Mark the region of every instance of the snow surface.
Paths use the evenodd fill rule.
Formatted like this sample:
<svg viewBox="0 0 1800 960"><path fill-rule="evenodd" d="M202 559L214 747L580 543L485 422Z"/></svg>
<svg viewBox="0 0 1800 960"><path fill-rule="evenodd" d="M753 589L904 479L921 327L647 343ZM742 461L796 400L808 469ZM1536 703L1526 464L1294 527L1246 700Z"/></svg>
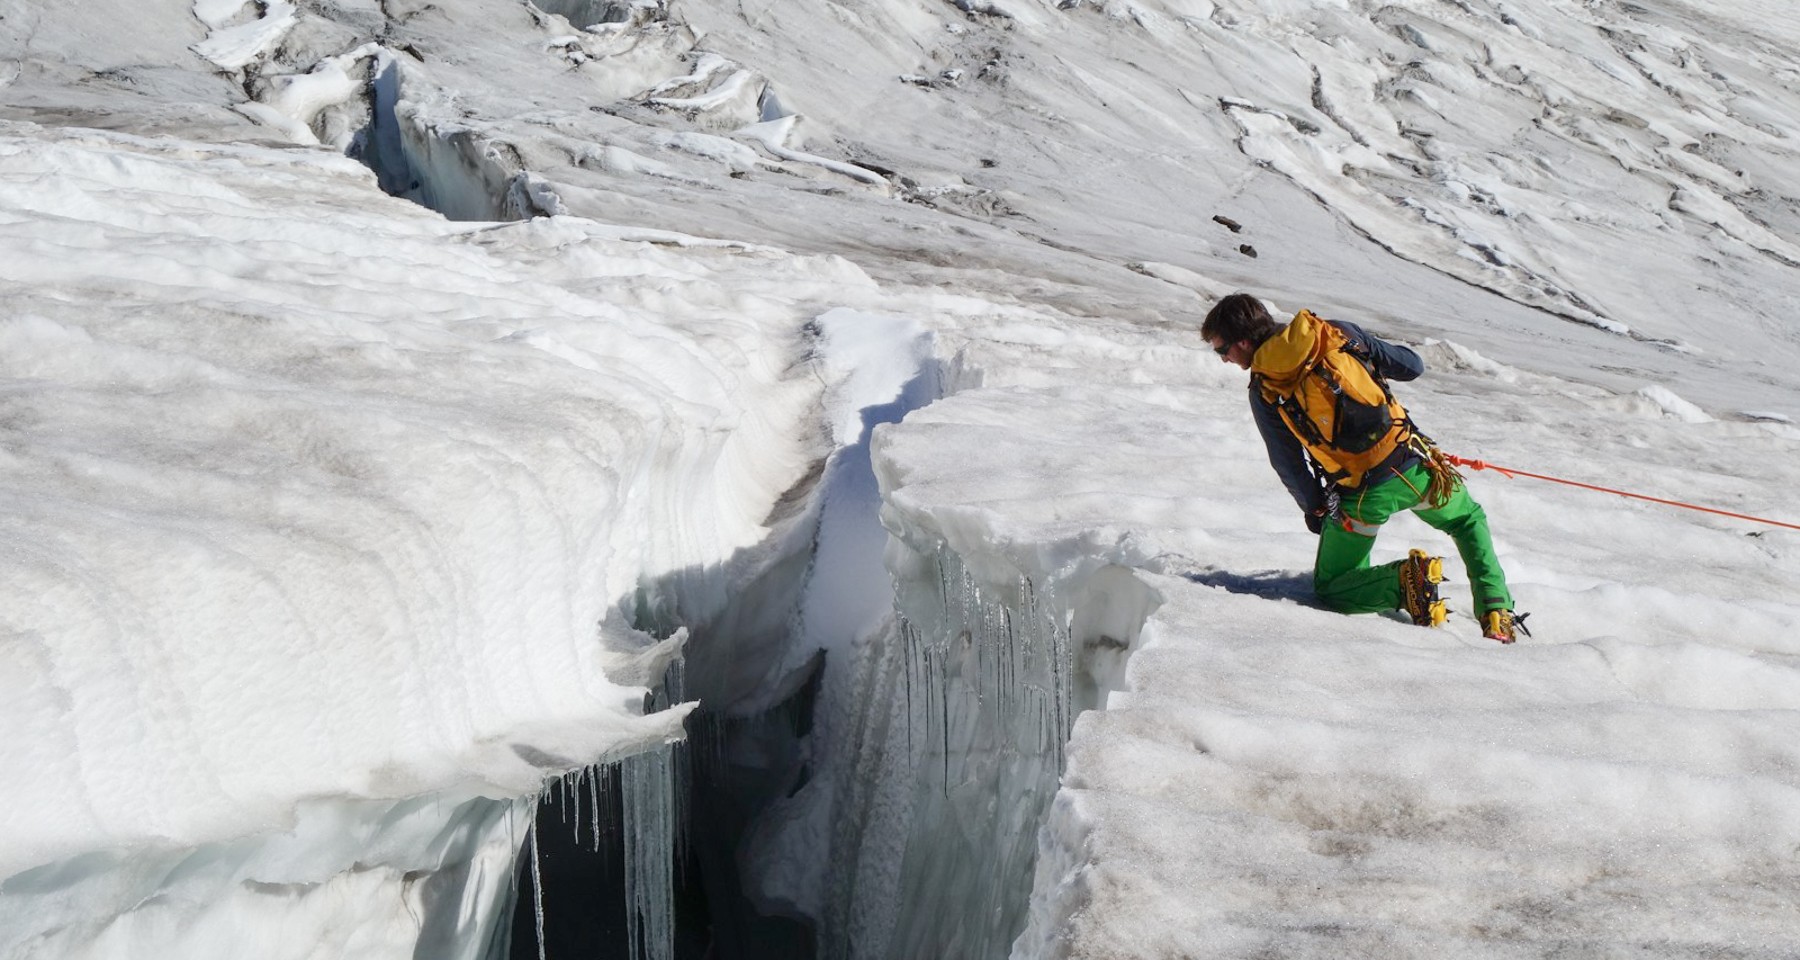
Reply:
<svg viewBox="0 0 1800 960"><path fill-rule="evenodd" d="M686 638L658 613L705 621L800 548L812 551L786 635L709 667L720 710L760 710L827 650L809 780L751 831L746 883L764 903L818 921L827 956L997 955L1025 957L1791 957L1800 939L1800 540L1796 531L1485 472L1470 477L1534 636L1506 649L1481 640L1458 582L1445 630L1320 611L1307 595L1313 541L1265 464L1237 370L1218 363L1195 329L1212 297L1241 288L1418 345L1431 371L1398 393L1446 450L1500 465L1798 523L1800 338L1795 335L1800 29L1771 1L1105 2L632 4L41 2L0 2L0 504L0 956L473 956L502 941L515 857L544 778L638 754L677 738L691 704L646 716L645 697ZM1065 651L1073 675L1021 673L1014 687L944 656L998 619ZM1449 545L1405 517L1382 536L1376 560Z"/></svg>

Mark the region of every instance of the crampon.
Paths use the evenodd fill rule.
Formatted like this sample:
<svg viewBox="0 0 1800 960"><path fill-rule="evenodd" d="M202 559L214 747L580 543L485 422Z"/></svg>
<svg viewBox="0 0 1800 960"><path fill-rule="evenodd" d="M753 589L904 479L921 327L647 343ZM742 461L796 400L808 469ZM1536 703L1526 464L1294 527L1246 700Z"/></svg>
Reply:
<svg viewBox="0 0 1800 960"><path fill-rule="evenodd" d="M1429 556L1424 551L1413 549L1399 568L1402 589L1403 607L1417 626L1440 627L1448 617L1448 608L1440 595L1438 585L1444 580L1441 558Z"/></svg>
<svg viewBox="0 0 1800 960"><path fill-rule="evenodd" d="M1510 644L1515 642L1519 634L1530 636L1530 631L1524 626L1524 620L1530 614L1515 614L1512 610L1496 609L1482 615L1481 620L1484 638L1495 640L1503 644Z"/></svg>

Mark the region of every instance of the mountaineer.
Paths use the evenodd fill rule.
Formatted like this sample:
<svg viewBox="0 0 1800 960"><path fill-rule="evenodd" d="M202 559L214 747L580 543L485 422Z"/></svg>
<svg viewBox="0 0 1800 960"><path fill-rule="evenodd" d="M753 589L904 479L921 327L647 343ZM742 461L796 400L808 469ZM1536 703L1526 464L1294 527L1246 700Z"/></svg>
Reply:
<svg viewBox="0 0 1800 960"><path fill-rule="evenodd" d="M1422 521L1452 537L1468 572L1484 637L1510 644L1524 630L1494 551L1483 508L1470 496L1457 470L1416 427L1388 388L1387 381L1411 381L1424 372L1423 360L1411 349L1379 340L1353 323L1323 320L1305 309L1284 326L1275 322L1259 299L1238 292L1224 298L1208 312L1200 331L1222 360L1251 371L1249 390L1253 415L1274 469L1305 514L1307 527L1320 536L1314 571L1315 592L1328 607L1346 614L1404 609L1417 625L1440 626L1448 613L1437 586L1443 579L1441 559L1414 548L1406 559L1371 568L1368 560L1381 525L1400 511L1413 510Z"/></svg>

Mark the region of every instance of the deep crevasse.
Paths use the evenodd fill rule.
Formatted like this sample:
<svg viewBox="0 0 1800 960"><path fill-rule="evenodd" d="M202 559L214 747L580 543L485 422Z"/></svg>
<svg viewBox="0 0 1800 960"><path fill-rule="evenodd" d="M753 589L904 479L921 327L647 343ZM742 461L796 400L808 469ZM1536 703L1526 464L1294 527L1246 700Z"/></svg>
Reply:
<svg viewBox="0 0 1800 960"><path fill-rule="evenodd" d="M140 525L155 532L109 570L132 595L140 578L222 583L221 570L280 584L309 603L256 607L268 624L234 608L124 607L159 619L128 635L146 654L141 689L173 695L193 728L156 728L179 752L115 744L45 703L20 728L81 727L83 756L198 757L192 764L157 762L140 805L74 777L77 798L110 813L96 838L69 827L73 856L8 880L6 908L35 915L8 930L24 939L54 925L74 956L122 937L153 944L186 916L191 956L230 951L233 910L278 913L344 937L342 950L407 953L422 934L444 956L479 956L526 836L529 782L621 743L652 748L680 719L622 709L659 647L619 622L646 569L727 592L717 555L756 557L768 508L817 448L792 425L818 412L813 384L786 364L800 302L891 303L850 265L760 249L633 245L602 225L566 217L466 230L375 199L367 173L338 159L237 147L193 149L104 134L52 135L16 127L7 161L188 257L193 269L121 292L57 254L61 233L0 237L37 279L64 284L67 301L21 294L31 316L9 328L13 375L64 377L64 391L112 411L104 420L43 400L51 437L93 433L85 487L29 486L29 496L92 519L92 504L142 506L149 490L170 501L166 511L109 514L105 543ZM826 313L832 436L842 470L827 477L797 668L823 648L838 682L823 707L810 826L802 852L839 861L771 890L873 955L897 922L915 925L904 891L958 889L965 863L939 847L940 826L990 815L978 795L1055 780L1040 751L1057 748L1083 692L1080 590L1096 571L1020 564L959 544L927 571L892 543L931 558L950 538L917 516L884 529L878 429L938 394L928 335L903 318ZM262 551L196 551L190 570L141 561L172 542L163 516L213 517L206 544L251 538ZM628 741L564 715L582 677L617 698ZM165 237L163 220L139 216L170 190L208 197L206 231ZM170 467L224 428L245 436L213 454L238 486L215 490ZM124 306L169 321L162 365L150 366L115 326ZM900 943L1000 943L1004 934L954 911ZM668 342L691 344L673 398L649 389L643 351ZM200 290L216 323L257 327L248 356L222 347L240 342L164 308ZM381 638L431 636L432 618L460 612L442 670L418 678L435 649L406 651ZM228 247L232 257L289 266L269 290L201 268ZM82 804L18 803L13 818L47 843ZM297 562L292 533L304 520L324 544L377 569ZM471 759L441 718L463 703L482 712ZM632 874L659 890L668 842L659 828ZM21 435L21 464L48 474L61 466L62 451ZM55 640L70 622L9 604L21 627ZM650 896L633 939L662 941L664 909ZM63 213L61 192L9 193L20 209ZM394 624L369 584L385 584L420 621ZM362 550L400 505L416 526ZM459 794L458 761L502 779ZM146 268L129 254L109 253L98 262L130 280ZM991 597L1072 597L1050 614ZM128 360L147 382L120 385L100 374ZM730 679L733 688L774 690L773 670ZM282 837L291 791L316 796ZM398 437L371 437L368 419L408 424ZM444 761L413 772L385 760L423 756ZM317 220L319 206L358 212L344 224ZM322 940L285 946L294 957L335 948ZM280 247L257 245L271 223L287 231ZM295 199L268 199L265 180L291 186ZM236 419L221 428L210 418L227 397ZM901 579L901 614L892 616L890 571ZM1070 665L1048 656L1058 624ZM268 704L306 696L306 710L270 711ZM632 644L595 654L595 621L603 638ZM250 738L244 716L281 723ZM293 633L293 655L260 652ZM454 680L510 678L504 691ZM525 551L541 560L528 572L509 562ZM981 651L974 662L957 661L957 641ZM356 796L421 788L415 799ZM175 821L148 833L144 812ZM298 664L278 679L258 664ZM127 854L79 853L139 844ZM79 643L46 644L65 658Z"/></svg>
<svg viewBox="0 0 1800 960"><path fill-rule="evenodd" d="M1004 545L997 530L944 525L916 500L893 496L905 472L884 461L880 431L874 436L872 468L880 478L885 567L893 610L854 646L841 650L821 700L811 752L820 774L767 816L752 849L766 871L759 879L765 901L789 903L818 923L821 958L994 957L1006 955L1025 922L1041 822L1058 784L1065 746L1078 712L1102 706L1158 597L1126 568L1068 545ZM823 865L808 873L803 850L830 852Z"/></svg>

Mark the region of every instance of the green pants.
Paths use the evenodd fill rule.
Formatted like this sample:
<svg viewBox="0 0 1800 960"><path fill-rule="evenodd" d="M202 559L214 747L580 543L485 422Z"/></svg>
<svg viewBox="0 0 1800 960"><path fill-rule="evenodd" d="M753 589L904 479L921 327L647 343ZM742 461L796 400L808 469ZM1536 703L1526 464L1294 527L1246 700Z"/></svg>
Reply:
<svg viewBox="0 0 1800 960"><path fill-rule="evenodd" d="M1421 502L1430 477L1422 466L1415 466L1402 473L1358 490L1341 490L1342 522L1327 521L1320 537L1314 572L1315 592L1327 607L1349 614L1401 609L1403 605L1398 561L1371 568L1368 560L1380 528L1393 514L1410 509L1425 523L1449 535L1456 545L1472 584L1477 616L1493 609L1512 609L1512 600L1492 545L1484 511L1460 482L1448 503L1442 509L1432 509Z"/></svg>

